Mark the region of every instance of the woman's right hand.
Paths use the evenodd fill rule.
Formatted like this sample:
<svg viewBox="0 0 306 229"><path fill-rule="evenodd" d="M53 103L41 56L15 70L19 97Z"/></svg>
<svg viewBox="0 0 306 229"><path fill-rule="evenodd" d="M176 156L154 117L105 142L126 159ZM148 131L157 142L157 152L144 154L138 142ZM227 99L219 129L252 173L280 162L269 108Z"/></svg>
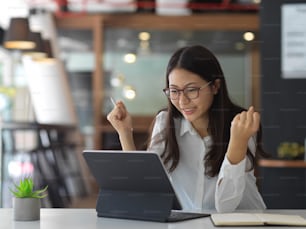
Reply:
<svg viewBox="0 0 306 229"><path fill-rule="evenodd" d="M125 106L123 102L122 101L118 101L112 111L107 115L107 119L116 130L117 131L119 135L123 135L128 132L129 134L132 130L132 119Z"/></svg>

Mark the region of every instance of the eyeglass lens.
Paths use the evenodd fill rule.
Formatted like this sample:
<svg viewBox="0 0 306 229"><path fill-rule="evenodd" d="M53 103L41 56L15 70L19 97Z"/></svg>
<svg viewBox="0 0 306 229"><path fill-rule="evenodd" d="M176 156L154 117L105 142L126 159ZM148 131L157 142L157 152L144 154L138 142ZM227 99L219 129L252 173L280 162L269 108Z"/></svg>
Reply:
<svg viewBox="0 0 306 229"><path fill-rule="evenodd" d="M181 92L189 99L194 99L198 97L200 88L190 87L188 87L181 90L177 89L168 89L167 88L166 93L169 98L174 100L178 98Z"/></svg>

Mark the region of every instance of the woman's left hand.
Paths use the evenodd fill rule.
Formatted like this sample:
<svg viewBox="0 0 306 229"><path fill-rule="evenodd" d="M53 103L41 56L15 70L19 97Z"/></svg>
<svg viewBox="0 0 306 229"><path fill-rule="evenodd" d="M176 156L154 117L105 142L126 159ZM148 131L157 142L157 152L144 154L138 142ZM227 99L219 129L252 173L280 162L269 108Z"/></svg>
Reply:
<svg viewBox="0 0 306 229"><path fill-rule="evenodd" d="M246 111L244 111L240 113L235 116L231 123L231 138L239 139L247 141L252 136L258 131L260 123L260 117L259 113L254 111L254 107L252 106Z"/></svg>
<svg viewBox="0 0 306 229"><path fill-rule="evenodd" d="M228 159L232 164L236 164L245 158L247 150L248 144L248 140L259 130L260 122L260 117L259 113L254 111L254 107L251 106L247 111L244 111L236 115L232 121L231 126L231 131L230 129L231 134L228 149L226 154Z"/></svg>

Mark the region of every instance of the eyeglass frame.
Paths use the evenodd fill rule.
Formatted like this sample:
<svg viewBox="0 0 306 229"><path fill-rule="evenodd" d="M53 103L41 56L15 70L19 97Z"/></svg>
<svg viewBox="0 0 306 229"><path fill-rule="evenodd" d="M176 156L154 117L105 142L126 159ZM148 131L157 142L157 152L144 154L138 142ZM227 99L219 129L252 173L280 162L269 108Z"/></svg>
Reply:
<svg viewBox="0 0 306 229"><path fill-rule="evenodd" d="M177 97L173 99L173 98L170 97L170 92L171 88L164 88L163 91L164 93L169 99L174 100L178 100L180 95L181 95L181 91L183 93L186 98L190 100L195 99L197 99L199 96L199 91L205 88L211 84L213 82L211 81L210 81L204 85L200 87L198 87L188 86L182 89L178 89L174 88L171 90L176 90L178 94L177 93ZM197 96L193 98L189 98L186 93L185 90L187 89L191 89L189 88L196 89L197 91ZM167 92L168 90L168 94Z"/></svg>

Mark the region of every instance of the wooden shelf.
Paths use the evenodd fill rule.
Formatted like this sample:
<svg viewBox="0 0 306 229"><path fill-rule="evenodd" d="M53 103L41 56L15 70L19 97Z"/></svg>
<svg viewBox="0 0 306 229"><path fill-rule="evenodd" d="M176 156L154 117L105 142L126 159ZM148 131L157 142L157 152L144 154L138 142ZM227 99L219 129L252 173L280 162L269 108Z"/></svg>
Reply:
<svg viewBox="0 0 306 229"><path fill-rule="evenodd" d="M263 167L283 168L306 168L306 161L302 160L276 160L278 159L272 160L266 159L262 159L258 161L258 166Z"/></svg>
<svg viewBox="0 0 306 229"><path fill-rule="evenodd" d="M68 16L57 16L57 26L68 29L93 29L97 21L101 21L104 27L117 27L135 29L159 29L181 30L185 29L194 30L251 30L257 31L259 28L259 18L257 14L241 13L207 13L203 14L180 16L163 16L152 14L85 14L76 14Z"/></svg>
<svg viewBox="0 0 306 229"><path fill-rule="evenodd" d="M134 29L141 29L146 28L153 29L157 29L164 30L162 29L179 30L187 29L192 30L235 30L258 30L259 26L259 21L257 15L251 14L244 14L246 13L236 14L219 13L215 14L192 15L186 16L162 16L146 14L124 15L116 15L115 17L112 15L108 15L104 16L104 22L105 26L112 27L122 27ZM227 21L229 23L224 23Z"/></svg>

